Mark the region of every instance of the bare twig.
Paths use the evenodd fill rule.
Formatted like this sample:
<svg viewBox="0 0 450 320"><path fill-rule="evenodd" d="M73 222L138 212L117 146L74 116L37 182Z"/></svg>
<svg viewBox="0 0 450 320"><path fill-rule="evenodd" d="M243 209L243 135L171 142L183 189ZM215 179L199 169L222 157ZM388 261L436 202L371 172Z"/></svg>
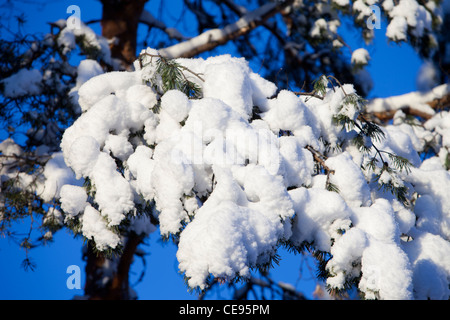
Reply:
<svg viewBox="0 0 450 320"><path fill-rule="evenodd" d="M306 148L305 149L309 150L312 154L314 158L324 169L328 174L334 174L335 172L334 170L329 168L325 163L325 162L327 159L327 157L323 155L318 151L313 148L312 146L308 145L304 147Z"/></svg>
<svg viewBox="0 0 450 320"><path fill-rule="evenodd" d="M325 98L323 96L317 95L318 94L314 91L310 92L293 92L294 94L299 95L308 96L312 97L322 100Z"/></svg>

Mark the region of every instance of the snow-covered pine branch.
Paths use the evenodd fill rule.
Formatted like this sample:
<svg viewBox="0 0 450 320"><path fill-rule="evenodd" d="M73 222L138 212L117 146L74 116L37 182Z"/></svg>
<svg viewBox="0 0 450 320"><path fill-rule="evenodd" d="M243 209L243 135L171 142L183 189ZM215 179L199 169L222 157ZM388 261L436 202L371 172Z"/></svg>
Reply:
<svg viewBox="0 0 450 320"><path fill-rule="evenodd" d="M2 41L1 117L7 123L18 118L29 127L25 149L9 138L0 143L0 209L0 231L6 230L13 219L29 216L36 226L33 214L42 215L43 241L51 238L53 232L64 225L88 239L100 253L123 251L120 260L129 262L139 240L155 230L158 224L164 237L171 237L179 246L177 258L191 288L206 288L210 283L249 278L251 269L267 270L277 259L277 248L284 245L296 251L311 250L319 262L319 274L334 293L356 286L365 298L449 298L449 204L447 193L450 177L448 87L436 87L431 93L371 101L367 107L356 91L358 83L367 94L370 81L357 72L371 59L364 49L354 50L350 62L339 49L344 46L350 49L339 34L340 17L348 12L368 42L374 35L366 23L373 13L371 5L378 5L388 18L387 38L396 42L407 41L426 58L436 46L435 34L444 16L434 1L369 1L275 1L262 6L255 2L245 8L236 1L213 2L222 14L220 21L200 21L207 11L202 5L188 7L198 19L199 32L213 28L193 38L186 38L145 11L139 16L116 10L121 1L102 1L111 14L103 16L103 30L110 40L100 36L80 21L80 28L70 30L63 19L52 24L52 33L44 38L14 42ZM269 36L264 54L266 74L278 75L281 66L286 69L286 85L314 84L311 93L282 90L252 71L245 60L222 56L206 59L167 59L160 55L170 48L172 54L190 56L245 35L247 45L260 36L255 27L262 25L277 41ZM130 66L135 56L135 34L139 20L148 26L162 29L172 39L182 42L158 52L150 49L140 55L133 72L102 72ZM70 54L77 50L88 58L75 67L69 64ZM383 127L370 121L372 115L394 122ZM337 78L323 76L312 82L320 73L333 74L352 84L341 84ZM26 250L36 245L27 237L20 242ZM63 153L58 148L63 131L69 125L61 145ZM237 45L241 53L255 49ZM143 9L144 1L128 2ZM8 127L8 134L15 136L14 128Z"/></svg>
<svg viewBox="0 0 450 320"><path fill-rule="evenodd" d="M160 54L168 58L181 57L189 58L210 50L229 41L248 33L255 28L261 25L269 18L290 6L295 1L291 0L284 0L282 1L278 1L270 2L252 11L247 13L238 20L237 21L226 26L222 29L215 29L209 30L195 37L166 48L159 50Z"/></svg>
<svg viewBox="0 0 450 320"><path fill-rule="evenodd" d="M146 235L156 229L150 221L158 221L162 236L172 237L178 245L177 259L190 287L204 289L214 279L229 280L250 277L252 269L270 266L279 246L284 245L300 251L307 247L318 253L329 288L336 291L344 290L354 283L366 298L396 299L448 297L450 234L449 200L442 191L450 186L450 175L438 155L422 162L417 153L421 135L411 136L405 126L396 124L375 130L364 127L368 122L361 118L364 108L352 85L329 82L326 77L318 81L321 98L298 95L287 90L279 90L271 83L252 71L245 60L226 55L202 59L175 59L184 77L201 88L202 96L190 97L178 90L161 91L163 80L158 71L158 52L148 48L135 63L136 71L107 73L93 78L82 85L78 92L80 105L84 112L64 134L61 145L66 163L80 179L87 179L90 184L89 191L79 186L64 185L61 189L61 206L66 214L66 222L77 221L80 232L101 250L120 246L120 229ZM348 118L343 126L335 121L338 115Z"/></svg>

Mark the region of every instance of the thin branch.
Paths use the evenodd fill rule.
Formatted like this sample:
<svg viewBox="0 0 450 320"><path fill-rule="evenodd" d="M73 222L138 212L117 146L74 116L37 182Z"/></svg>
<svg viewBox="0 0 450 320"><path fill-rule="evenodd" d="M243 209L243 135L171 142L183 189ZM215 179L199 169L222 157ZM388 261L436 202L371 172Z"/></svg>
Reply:
<svg viewBox="0 0 450 320"><path fill-rule="evenodd" d="M323 96L317 95L315 91L311 91L313 92L292 92L297 95L309 96L322 100L325 98Z"/></svg>
<svg viewBox="0 0 450 320"><path fill-rule="evenodd" d="M187 37L181 34L178 30L174 28L170 28L165 25L165 23L157 19L148 11L144 9L139 19L139 22L148 26L149 30L154 27L163 31L164 32L171 38L181 41L189 40L190 38Z"/></svg>
<svg viewBox="0 0 450 320"><path fill-rule="evenodd" d="M191 70L188 68L184 66L180 65L179 67L184 70L192 74L202 81L202 82L206 81L200 76L200 73L196 73Z"/></svg>
<svg viewBox="0 0 450 320"><path fill-rule="evenodd" d="M384 122L388 121L394 118L396 112L400 110L407 115L416 116L421 118L425 120L425 121L430 119L433 115L429 113L407 106L393 110L388 110L381 112L373 112L367 113L370 115L378 119L379 121Z"/></svg>
<svg viewBox="0 0 450 320"><path fill-rule="evenodd" d="M250 32L257 27L261 25L268 19L286 8L293 3L293 0L288 0L281 2L275 2L266 4L255 10L248 13L234 23L228 25L221 29L217 29L209 30L187 41L159 50L160 54L168 58L180 57L189 58L204 52L209 51L215 48Z"/></svg>
<svg viewBox="0 0 450 320"><path fill-rule="evenodd" d="M45 165L46 161L51 157L47 155L38 156L36 155L28 157L26 156L21 156L14 154L10 155L6 155L0 154L0 158L20 160L25 161L25 163L30 162L40 165ZM39 159L39 158L44 159L42 163Z"/></svg>
<svg viewBox="0 0 450 320"><path fill-rule="evenodd" d="M407 115L411 115L412 116L421 118L426 121L433 117L433 114L425 111L420 110L411 106L405 106L389 110L368 112L368 114L379 119L382 123L391 120L395 116L396 112L400 110ZM431 107L434 111L439 111L450 108L450 93L447 93L446 95L432 99L431 101L425 102L425 104Z"/></svg>
<svg viewBox="0 0 450 320"><path fill-rule="evenodd" d="M327 157L323 155L312 147L313 146L308 145L304 147L312 153L314 159L321 165L328 174L334 174L335 172L334 170L328 167L325 163L325 162L327 159Z"/></svg>
<svg viewBox="0 0 450 320"><path fill-rule="evenodd" d="M439 111L450 108L450 88L449 84L442 84L426 92L412 92L396 96L393 96L385 98L376 98L371 100L368 104L366 110L366 114L378 119L383 122L388 121L393 118L395 114L398 110L402 110L406 114L419 117L426 121L435 115Z"/></svg>
<svg viewBox="0 0 450 320"><path fill-rule="evenodd" d="M287 43L285 39L281 30L277 28L276 24L270 24L265 21L262 24L266 29L272 33L283 46L284 47ZM229 9L235 13L240 17L244 16L244 15L248 14L248 10L244 7L235 4L233 1L229 0L222 0L221 2L225 4Z"/></svg>
<svg viewBox="0 0 450 320"><path fill-rule="evenodd" d="M331 75L329 75L328 74L327 79L331 79L335 81L336 81L343 92L345 97L349 96L348 95L343 88L343 87L339 80L335 77ZM334 87L331 81L329 82L332 84L333 88L334 91Z"/></svg>

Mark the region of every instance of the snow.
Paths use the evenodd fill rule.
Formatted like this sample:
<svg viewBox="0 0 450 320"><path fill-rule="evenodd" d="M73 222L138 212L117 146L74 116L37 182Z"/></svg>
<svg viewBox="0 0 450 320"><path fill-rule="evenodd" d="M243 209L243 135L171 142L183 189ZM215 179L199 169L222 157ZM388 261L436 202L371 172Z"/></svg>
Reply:
<svg viewBox="0 0 450 320"><path fill-rule="evenodd" d="M76 179L76 178L72 170L68 167L64 161L63 154L60 152L53 154L51 158L45 165L43 174L45 181L43 184L38 184L37 191L41 198L48 202L55 198L59 198L61 189L65 184L81 185L83 181Z"/></svg>
<svg viewBox="0 0 450 320"><path fill-rule="evenodd" d="M372 15L372 11L370 7L368 7L372 4L374 4L375 1L370 1L373 3L369 3L368 1L356 0L353 4L353 10L356 12L358 12L357 19L357 20L361 21L366 18L367 18Z"/></svg>
<svg viewBox="0 0 450 320"><path fill-rule="evenodd" d="M286 187L294 186L298 187L312 185L312 177L314 170L314 166L313 157L311 153L304 149L299 140L295 137L281 137L279 140L280 146L279 150L282 158L281 166L282 174L283 175Z"/></svg>
<svg viewBox="0 0 450 320"><path fill-rule="evenodd" d="M115 233L108 229L107 224L101 215L99 211L98 211L90 205L87 205L84 211L82 218L82 231L83 235L87 238L95 241L96 247L100 250L104 250L108 248L115 248L120 242L120 238Z"/></svg>
<svg viewBox="0 0 450 320"><path fill-rule="evenodd" d="M362 268L361 266L362 277L359 284L359 288L365 293L365 299L372 299L379 298L385 300L409 300L413 298L412 289L412 273L410 269L410 264L407 256L397 244L391 242L385 243L381 241L374 240L369 242L369 246L364 251L361 260ZM384 258L389 256L389 259Z"/></svg>
<svg viewBox="0 0 450 320"><path fill-rule="evenodd" d="M82 21L76 16L71 16L71 19L73 19L73 24L78 26L75 28L68 26L62 29L60 33L58 34L57 43L61 48L64 55L66 55L76 47L77 38L82 40L84 42L84 46L94 48L99 52L100 56L106 63L111 64L113 63L110 52L109 47L108 41L104 38L99 36L90 28Z"/></svg>
<svg viewBox="0 0 450 320"><path fill-rule="evenodd" d="M236 167L237 182L233 180L234 173L221 169L216 170L217 184L211 196L197 212L194 219L181 234L177 257L180 263L180 270L185 271L188 277L190 286L204 288L206 279L210 273L225 279L232 278L237 274L244 277L249 277L249 266L254 266L259 263L268 262L269 257L279 238L287 238L289 234L280 219L292 214L291 203L279 180L274 178L261 167L256 166Z"/></svg>
<svg viewBox="0 0 450 320"><path fill-rule="evenodd" d="M310 32L310 36L314 38L318 38L322 37L325 32L325 35L328 28L328 25L325 19L321 18L321 19L316 20L313 27Z"/></svg>
<svg viewBox="0 0 450 320"><path fill-rule="evenodd" d="M76 85L70 90L69 94L72 98L74 104L78 105L79 96L78 91L81 86L87 81L92 78L98 75L103 74L103 69L97 61L91 59L81 60L77 70Z"/></svg>
<svg viewBox="0 0 450 320"><path fill-rule="evenodd" d="M115 157L122 161L127 159L133 152L133 148L132 144L128 141L127 137L119 135L109 134L105 141L104 149L105 152L109 152Z"/></svg>
<svg viewBox="0 0 450 320"><path fill-rule="evenodd" d="M409 242L404 245L405 249L413 263L413 282L415 290L415 298L420 300L431 299L436 299L443 300L448 299L450 292L448 285L448 281L450 274L450 257L448 254L450 247L449 242L436 235L426 232L416 232L414 241Z"/></svg>
<svg viewBox="0 0 450 320"><path fill-rule="evenodd" d="M145 146L141 145L136 148L134 153L127 159L128 169L132 175L136 180L134 183L134 187L139 194L141 194L146 201L150 201L154 198L154 193L151 182L153 169L154 165L154 160L150 158L152 158L153 150Z"/></svg>
<svg viewBox="0 0 450 320"><path fill-rule="evenodd" d="M416 225L418 229L434 234L440 234L440 227L439 223L440 217L440 213L432 196L428 194L424 194L419 197L416 201L414 209L414 213L417 218Z"/></svg>
<svg viewBox="0 0 450 320"><path fill-rule="evenodd" d="M93 77L104 73L102 68L98 62L94 60L91 59L81 60L77 70L76 88L78 88L87 81L91 78Z"/></svg>
<svg viewBox="0 0 450 320"><path fill-rule="evenodd" d="M95 77L89 80L86 85L81 87L78 92L79 96L79 103L82 111L86 111L98 101L110 95L120 95L125 93L123 88L127 88L127 89L133 85L138 85L142 84L141 78L135 73L123 72L118 71L105 74L100 77Z"/></svg>
<svg viewBox="0 0 450 320"><path fill-rule="evenodd" d="M419 218L421 224L425 223L430 226L426 230L430 231L434 229L433 216L439 217L440 223L440 228L439 233L445 240L450 240L450 201L447 190L450 188L450 173L442 169L426 168L427 162L426 160L419 168L411 168L411 174L406 177L406 181L413 183L417 191L423 196L428 195L432 200L433 204L428 210L422 206L426 203L429 203L429 198L419 201L419 206L416 210L420 213ZM427 211L434 207L437 211L427 213Z"/></svg>
<svg viewBox="0 0 450 320"><path fill-rule="evenodd" d="M436 112L426 103L435 99L436 98L440 98L450 91L448 84L442 84L442 85L435 87L431 90L424 93L422 92L413 92L391 97L385 98L376 98L369 101L366 111L371 112L381 112L400 109L403 107L408 106L419 111L432 115Z"/></svg>
<svg viewBox="0 0 450 320"><path fill-rule="evenodd" d="M18 156L20 157L23 153L22 148L17 144L15 142L12 138L8 138L0 143L0 149L1 155L8 157L12 157ZM9 158L11 159L5 158L7 159L2 159L2 164L0 168L0 172L1 182L5 178L11 174L14 174L14 168L16 165L16 160L13 158Z"/></svg>
<svg viewBox="0 0 450 320"><path fill-rule="evenodd" d="M61 188L60 193L61 209L70 217L76 217L79 213L84 212L85 207L88 205L87 199L88 197L83 187L66 184Z"/></svg>
<svg viewBox="0 0 450 320"><path fill-rule="evenodd" d="M407 35L407 22L404 16L395 16L391 22L389 24L386 31L386 35L387 37L396 41L406 41Z"/></svg>
<svg viewBox="0 0 450 320"><path fill-rule="evenodd" d="M347 204L352 207L367 206L371 204L371 200L370 189L360 168L352 159L351 155L347 152L344 152L334 157L331 157L326 160L326 165L335 172L330 177L330 182L334 184L338 187L340 195L344 198Z"/></svg>
<svg viewBox="0 0 450 320"><path fill-rule="evenodd" d="M434 131L441 136L442 140L441 143L444 148L450 148L450 112L446 111L443 111L438 114L427 121L424 125L426 129L430 131Z"/></svg>
<svg viewBox="0 0 450 320"><path fill-rule="evenodd" d="M184 41L159 51L151 48L145 49L134 63L134 71L104 73L104 64L118 70L109 50L110 43L80 21L74 21L80 28L69 28L64 19L55 23L62 31L54 37L46 36L45 46L56 46L68 59L77 46L89 47L89 59L82 60L76 68L65 70L77 79L69 94L75 105L78 118L63 134L59 153L44 144L36 149L22 149L11 137L0 142L0 183L11 180L7 191L19 189L35 193L50 207L42 222L74 225L81 235L94 242L98 250L119 249L128 231L146 236L158 229L162 237L175 239L179 271L184 274L190 287L205 289L212 278L229 281L249 277L252 269L270 264L281 245L300 251L307 249L325 256L324 265L329 275L325 284L331 289L345 290L352 283L366 299L448 299L450 274L450 170L450 112L432 108L429 102L449 95L449 84L436 86L436 71L428 61L424 63L416 78L419 91L394 97L373 99L365 106L352 100L360 94L351 83L340 85L336 79L323 77L318 81L326 88L320 93L321 99L284 90L253 71L246 60L228 55L194 59L176 58L185 77L201 88L201 97L191 98L179 90L164 91L158 65L164 61L157 57L192 56L198 48L209 48L223 43L238 32L247 32L262 23L277 33L277 28L263 19L280 10L299 10L297 26L307 26L305 33L314 42L328 41L338 50L344 45L337 32L340 22L333 11L337 6L353 13L356 23L365 26L377 7L381 7L387 17L386 35L389 40L433 44L432 24L440 23L441 13L449 13L450 1L444 1L442 9L435 1L397 0L339 0L315 2L312 17L303 16L304 1L295 0L290 8L285 3L270 2L253 11L233 5L241 19L221 29L209 30L189 40L144 10L140 21L162 30L171 38ZM44 84L50 84L54 74L34 69L22 69L0 81L5 99L20 99L29 95L40 95ZM385 138L362 136L362 112L393 112L393 120L381 128ZM350 60L366 94L373 85L367 71L359 68L370 63L369 51L362 48L353 51ZM49 123L45 129L26 132L42 142L53 140L57 125ZM397 169L391 155L403 156L412 166L406 170ZM430 118L422 123L410 118L406 108L420 111ZM405 188L407 201L401 201L386 185ZM30 154L44 165L23 172ZM302 52L302 46L289 41L283 48L293 53ZM24 56L28 61L39 49L35 42ZM370 40L375 31L366 29L364 40ZM378 161L373 169L366 165L373 156ZM343 117L349 120L344 126L335 122ZM0 194L0 206L4 206L4 195ZM38 113L29 113L36 121ZM356 141L360 137L365 150Z"/></svg>
<svg viewBox="0 0 450 320"><path fill-rule="evenodd" d="M354 226L337 240L331 250L333 257L327 264L327 268L332 273L332 277L328 278L327 283L338 288L343 288L345 280L352 278L348 275L355 276L362 275L359 284L359 288L364 294L367 299L405 300L413 298L412 287L412 274L410 262L407 255L400 247L400 237L391 203L384 199L380 199L369 207L353 208L351 219Z"/></svg>
<svg viewBox="0 0 450 320"><path fill-rule="evenodd" d="M419 38L423 36L428 32L432 30L432 18L428 7L428 9L414 0L401 0L394 5L391 1L384 2L383 7L387 12L390 18L392 19L387 27L386 36L392 40L397 41L406 41L408 28L409 28L412 35Z"/></svg>
<svg viewBox="0 0 450 320"><path fill-rule="evenodd" d="M419 91L425 92L429 91L435 87L439 84L438 75L438 71L435 66L430 62L432 61L425 61L421 66L419 69L416 80L416 86Z"/></svg>
<svg viewBox="0 0 450 320"><path fill-rule="evenodd" d="M400 235L398 231L398 227L394 218L394 213L391 205L386 199L380 199L371 206L369 207L361 207L353 209L354 215L352 220L355 226L365 231L368 236L372 239L389 242L395 242L400 239Z"/></svg>
<svg viewBox="0 0 450 320"><path fill-rule="evenodd" d="M78 90L79 102L83 112L73 125L65 131L61 145L63 156L59 157L61 173L68 167L74 171L65 183L48 189L59 198L67 219L79 218L83 236L94 240L99 250L118 247L121 238L115 229L126 224L138 234L148 234L156 230L149 216L136 214L140 206L150 205L152 217L158 220L161 236L175 238L178 245L177 257L180 271L185 274L190 287L206 288L211 277L232 280L235 276L248 277L252 268L270 263L281 242L300 248L308 245L311 249L331 254L326 266L331 275L326 281L331 288L344 289L347 283L358 279L357 287L369 299L408 299L427 296L442 297L449 293L443 289L449 278L444 255L450 256L448 245L450 234L450 205L446 192L450 187L450 175L443 167L445 151L423 163L417 154L433 131L448 145L450 117L444 112L430 119L420 128L410 128L401 112L397 114L392 124L383 129L386 139L363 138L370 152L364 154L351 142L360 129L334 124L333 117L341 114L357 122L362 106L348 103L349 96L358 94L350 83L333 89L327 80L324 99L298 96L287 90L278 91L275 86L252 71L245 60L225 55L206 59L177 59L178 63L202 76L203 81L184 69L185 74L204 89L201 99L190 99L178 90L156 93L151 83L161 81L153 64L156 58L144 57L133 72L113 72L90 77L95 71L95 63L87 63L86 78ZM373 172L361 168L371 156L377 156L372 146L408 159L412 164L410 172L384 172L378 182L393 182L410 189L410 196L416 196L415 202L406 207L390 193L379 190L379 184L373 182ZM440 87L431 92L375 101L368 105L371 110L399 109L407 101L424 110L426 99L444 95L448 87ZM445 243L437 254L421 252L440 242ZM91 189L87 193L76 179L89 179ZM317 170L317 155L322 155L325 170ZM425 272L434 272L432 283L424 283ZM252 119L254 105L260 110L260 119ZM335 186L335 191L326 190L327 182ZM384 153L388 165L392 166L391 159ZM145 53L156 54L152 48Z"/></svg>
<svg viewBox="0 0 450 320"><path fill-rule="evenodd" d="M281 90L277 97L268 101L268 111L261 114L261 118L268 123L273 132L277 132L280 130L286 130L291 131L297 137L304 137L304 141L310 143L315 140L318 134L318 125L315 118L311 113L308 107L304 104L302 100L293 93L286 90ZM304 147L307 143L303 143Z"/></svg>
<svg viewBox="0 0 450 320"><path fill-rule="evenodd" d="M189 101L186 95L177 90L170 90L162 97L161 102L161 113L167 113L172 119L178 123L184 121L188 117L191 106Z"/></svg>
<svg viewBox="0 0 450 320"><path fill-rule="evenodd" d="M78 138L70 145L70 149L66 151L63 147L63 151L65 156L66 162L73 170L78 178L85 176L90 176L94 165L100 153L99 149L99 145L97 141L91 136L86 135Z"/></svg>
<svg viewBox="0 0 450 320"><path fill-rule="evenodd" d="M309 189L303 188L298 188L289 192L293 202L296 215L293 224L293 234L291 238L294 244L300 245L305 241L309 243L313 243L317 249L325 252L330 251L332 239L336 239L340 230L344 230L348 229L351 223L350 217L351 212L345 202L339 194L322 189L314 188Z"/></svg>
<svg viewBox="0 0 450 320"><path fill-rule="evenodd" d="M222 100L224 102L243 117L248 119L251 114L253 105L252 104L252 86L249 77L249 69L246 60L238 60L242 63L231 62L228 56L221 56L219 57L210 59L205 69L205 83L203 89L203 94L205 98L214 98ZM229 80L233 78L233 82Z"/></svg>
<svg viewBox="0 0 450 320"><path fill-rule="evenodd" d="M333 2L337 4L339 6L344 7L349 5L350 3L350 1L348 0L333 0Z"/></svg>
<svg viewBox="0 0 450 320"><path fill-rule="evenodd" d="M29 70L27 69L21 69L16 73L0 81L4 86L3 90L3 94L7 97L12 98L16 98L28 95L39 95L41 92L41 87L42 75L40 71L36 69Z"/></svg>
<svg viewBox="0 0 450 320"><path fill-rule="evenodd" d="M403 17L405 22L411 27L413 28L412 34L420 38L424 33L424 29L431 30L431 14L422 6L417 3L417 1L411 0L400 0L398 5L394 6L394 8L389 13L390 17L394 16L394 20ZM389 31L390 24L388 28Z"/></svg>
<svg viewBox="0 0 450 320"><path fill-rule="evenodd" d="M363 48L360 48L353 51L351 58L351 63L355 65L367 65L370 59L370 56L367 50Z"/></svg>
<svg viewBox="0 0 450 320"><path fill-rule="evenodd" d="M133 193L129 184L116 170L116 165L113 159L105 153L101 151L93 168L92 177L96 190L95 197L102 215L106 217L108 221L108 226L114 226L119 224L124 218L126 213L134 209Z"/></svg>
<svg viewBox="0 0 450 320"><path fill-rule="evenodd" d="M368 241L366 233L362 230L358 228L350 228L343 236L337 239L330 251L333 257L327 264L327 270L331 273L331 277L327 279L327 284L335 288L342 289L344 286L344 282L360 275L360 261L365 248L367 247Z"/></svg>

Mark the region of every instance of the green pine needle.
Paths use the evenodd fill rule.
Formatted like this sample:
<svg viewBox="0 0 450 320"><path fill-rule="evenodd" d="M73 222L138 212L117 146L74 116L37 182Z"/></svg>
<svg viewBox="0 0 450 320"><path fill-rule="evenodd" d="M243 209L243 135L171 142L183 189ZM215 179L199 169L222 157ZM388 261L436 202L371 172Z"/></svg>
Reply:
<svg viewBox="0 0 450 320"><path fill-rule="evenodd" d="M401 171L405 170L408 174L411 170L410 167L413 165L405 158L401 156L390 153L388 153L389 158L396 169L397 169Z"/></svg>
<svg viewBox="0 0 450 320"><path fill-rule="evenodd" d="M326 185L326 190L331 191L329 192L334 192L339 193L340 191L338 187L334 184L328 181Z"/></svg>

